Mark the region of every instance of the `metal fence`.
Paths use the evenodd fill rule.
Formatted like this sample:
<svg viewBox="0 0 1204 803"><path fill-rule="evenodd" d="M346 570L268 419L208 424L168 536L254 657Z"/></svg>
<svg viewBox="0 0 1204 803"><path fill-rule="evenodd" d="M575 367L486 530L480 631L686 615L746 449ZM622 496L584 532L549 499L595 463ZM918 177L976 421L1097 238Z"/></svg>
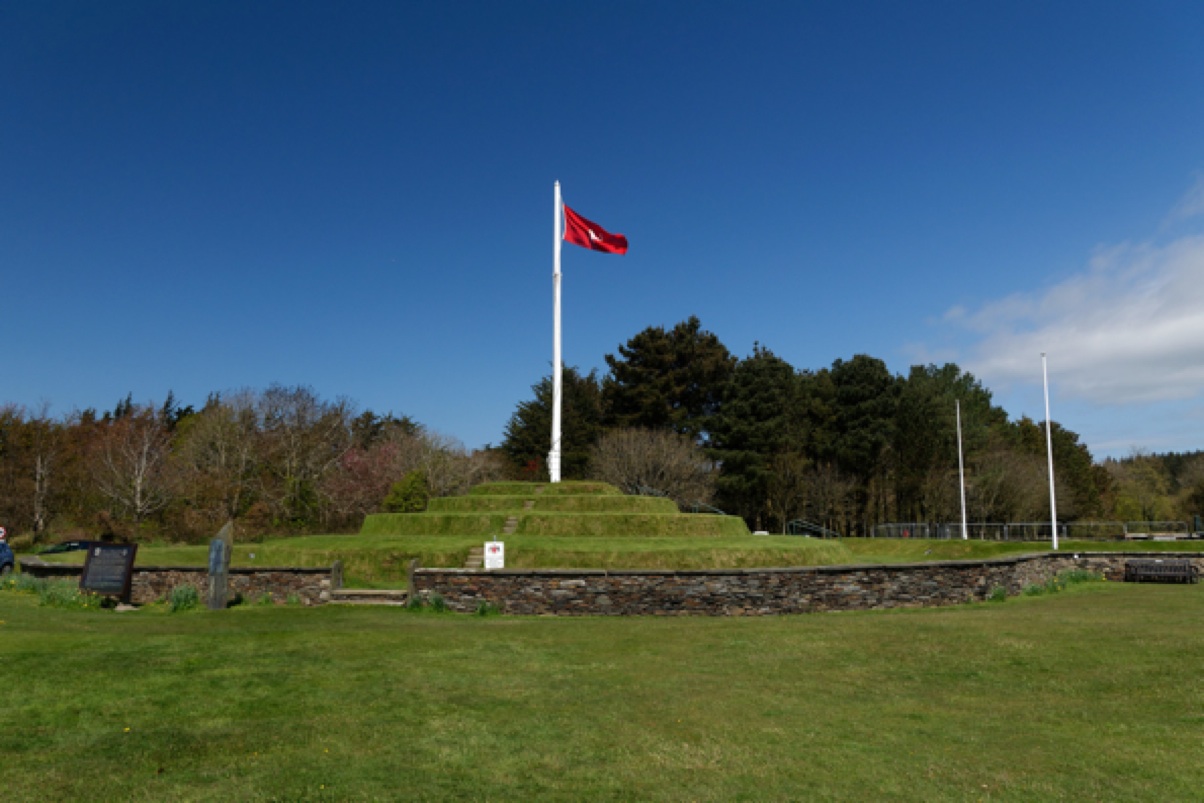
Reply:
<svg viewBox="0 0 1204 803"><path fill-rule="evenodd" d="M1171 537L1190 537L1191 531L1189 523L1177 521L1135 522L1105 521L1101 522L1070 522L1058 524L1058 538L1081 540L1114 540ZM1051 541L1051 527L1049 522L1028 522L986 523L967 523L967 538L977 540L1014 541ZM889 538L957 539L962 537L961 523L896 522L876 525L870 529L870 537Z"/></svg>
<svg viewBox="0 0 1204 803"><path fill-rule="evenodd" d="M820 538L841 538L841 534L817 524L799 519L788 522L786 529L786 535L817 537Z"/></svg>
<svg viewBox="0 0 1204 803"><path fill-rule="evenodd" d="M704 513L718 515L727 515L720 509L700 501L686 502L679 500L674 500L682 513ZM626 493L630 494L662 498L673 499L669 494L661 490L638 484L636 484L628 488L621 489Z"/></svg>
<svg viewBox="0 0 1204 803"><path fill-rule="evenodd" d="M1164 535L1186 535L1191 532L1188 522L1170 521L1150 521L1148 522L1125 522L1126 534L1131 536L1143 534L1151 536Z"/></svg>

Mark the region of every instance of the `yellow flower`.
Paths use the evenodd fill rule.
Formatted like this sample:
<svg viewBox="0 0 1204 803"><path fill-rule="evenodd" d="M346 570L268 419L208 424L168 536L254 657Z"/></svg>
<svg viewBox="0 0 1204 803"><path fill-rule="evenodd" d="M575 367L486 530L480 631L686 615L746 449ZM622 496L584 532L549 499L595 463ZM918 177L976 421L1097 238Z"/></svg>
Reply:
<svg viewBox="0 0 1204 803"><path fill-rule="evenodd" d="M123 732L128 733L131 731L131 728L127 726L123 730Z"/></svg>

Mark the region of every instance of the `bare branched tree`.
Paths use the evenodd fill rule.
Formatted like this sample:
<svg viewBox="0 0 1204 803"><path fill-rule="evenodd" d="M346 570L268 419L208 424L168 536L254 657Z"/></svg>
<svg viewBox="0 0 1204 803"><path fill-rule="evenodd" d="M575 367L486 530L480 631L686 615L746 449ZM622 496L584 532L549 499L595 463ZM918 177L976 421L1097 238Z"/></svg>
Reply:
<svg viewBox="0 0 1204 803"><path fill-rule="evenodd" d="M806 481L807 493L805 503L806 514L812 522L832 530L848 534L853 511L853 481L844 475L831 463L822 463L811 466L806 472Z"/></svg>
<svg viewBox="0 0 1204 803"><path fill-rule="evenodd" d="M214 399L184 427L177 444L176 451L183 482L188 489L191 502L206 526L211 527L241 514L254 487L258 428L255 392L243 390L221 399Z"/></svg>
<svg viewBox="0 0 1204 803"><path fill-rule="evenodd" d="M786 533L789 522L802 517L807 506L810 460L798 452L783 452L774 456L769 465L769 475L766 487L766 509L770 521L779 525L782 533Z"/></svg>
<svg viewBox="0 0 1204 803"><path fill-rule="evenodd" d="M318 485L326 473L334 467L351 446L353 410L349 402L341 400L332 403L323 401L308 386L286 387L277 385L271 387L258 398L258 411L261 428L259 458L267 470L262 473L261 495L271 504L278 519L284 521L312 521L319 504Z"/></svg>
<svg viewBox="0 0 1204 803"><path fill-rule="evenodd" d="M1008 449L994 449L982 455L967 475L967 503L970 518L977 521L1018 522L1038 520L1048 512L1048 481L1044 462L1040 456L1018 452Z"/></svg>
<svg viewBox="0 0 1204 803"><path fill-rule="evenodd" d="M151 406L135 406L128 415L109 423L99 439L94 467L94 479L100 492L137 526L149 516L167 506L172 497L172 486L168 466L170 439L167 427L156 409Z"/></svg>
<svg viewBox="0 0 1204 803"><path fill-rule="evenodd" d="M32 506L32 524L35 537L47 531L52 514L51 502L58 469L64 448L64 430L62 425L52 419L49 413L49 405L44 403L28 421L29 437L28 447L33 481L31 498Z"/></svg>
<svg viewBox="0 0 1204 803"><path fill-rule="evenodd" d="M713 498L716 466L690 437L665 430L654 430L623 428L608 431L601 436L591 451L590 470L592 478L613 484L628 493L637 493L644 489L653 489L664 494L684 507L697 503L707 503Z"/></svg>
<svg viewBox="0 0 1204 803"><path fill-rule="evenodd" d="M392 485L413 471L422 471L432 496L445 496L466 493L473 485L501 478L506 467L502 458L492 453L468 451L458 440L420 429L416 433L399 429L390 432L366 448L352 448L343 455L334 469L326 475L321 487L335 524L341 526L355 525L366 515L379 510Z"/></svg>

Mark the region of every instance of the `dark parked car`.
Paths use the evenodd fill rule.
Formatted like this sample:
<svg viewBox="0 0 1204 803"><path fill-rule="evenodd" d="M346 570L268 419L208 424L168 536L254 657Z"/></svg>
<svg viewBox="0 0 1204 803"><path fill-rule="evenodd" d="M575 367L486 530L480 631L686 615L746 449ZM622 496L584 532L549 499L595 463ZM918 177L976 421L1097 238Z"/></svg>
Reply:
<svg viewBox="0 0 1204 803"><path fill-rule="evenodd" d="M6 576L14 569L15 563L15 559L14 554L6 541L0 539L0 577Z"/></svg>

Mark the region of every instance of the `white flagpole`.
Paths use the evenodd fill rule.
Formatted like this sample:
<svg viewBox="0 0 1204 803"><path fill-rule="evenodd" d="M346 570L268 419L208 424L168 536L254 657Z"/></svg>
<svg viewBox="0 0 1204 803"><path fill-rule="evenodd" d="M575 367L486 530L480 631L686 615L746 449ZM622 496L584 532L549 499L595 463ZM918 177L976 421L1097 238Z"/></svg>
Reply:
<svg viewBox="0 0 1204 803"><path fill-rule="evenodd" d="M561 189L557 180L554 191L554 265L553 279L554 293L554 333L553 356L553 398L551 448L548 457L548 470L551 483L559 483L561 478L561 421L562 387L561 326L561 247L563 239Z"/></svg>
<svg viewBox="0 0 1204 803"><path fill-rule="evenodd" d="M1058 550L1058 543L1055 486L1052 447L1052 434L1050 413L1046 354L1042 352L1042 358L1047 442L1049 482L1051 517L1052 539L1052 550Z"/></svg>
<svg viewBox="0 0 1204 803"><path fill-rule="evenodd" d="M955 399L955 406L957 426L957 436L959 467L959 476L961 511L961 530L963 540L968 540L964 470L962 439L960 416L960 401Z"/></svg>

